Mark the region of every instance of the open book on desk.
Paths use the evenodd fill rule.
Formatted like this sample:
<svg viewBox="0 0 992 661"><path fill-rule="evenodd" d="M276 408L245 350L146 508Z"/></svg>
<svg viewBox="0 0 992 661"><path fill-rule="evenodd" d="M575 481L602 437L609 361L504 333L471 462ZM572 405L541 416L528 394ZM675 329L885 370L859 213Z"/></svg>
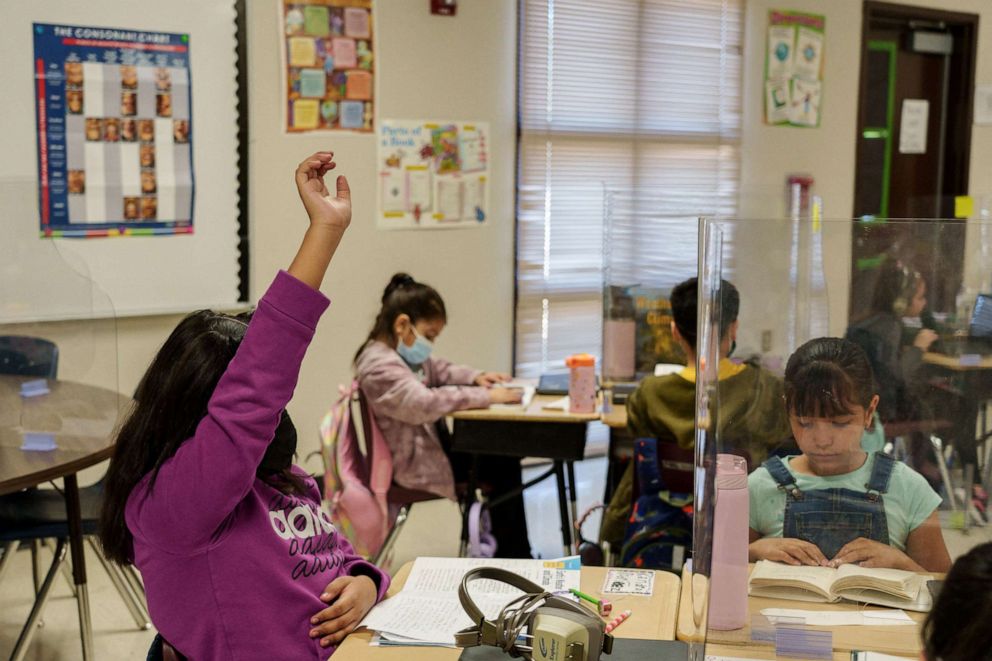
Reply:
<svg viewBox="0 0 992 661"><path fill-rule="evenodd" d="M806 566L795 566L763 560L755 565L749 580L749 594L755 596L825 603L847 600L923 612L928 612L932 606L932 599L925 582L933 576L895 569L866 568L853 564L844 564L837 568Z"/></svg>
<svg viewBox="0 0 992 661"><path fill-rule="evenodd" d="M491 406L496 408L519 407L526 409L531 403L534 397L536 390L534 383L531 381L524 381L513 380L496 384L494 388L500 387L509 389L520 390L522 398L520 403L504 404L492 404Z"/></svg>

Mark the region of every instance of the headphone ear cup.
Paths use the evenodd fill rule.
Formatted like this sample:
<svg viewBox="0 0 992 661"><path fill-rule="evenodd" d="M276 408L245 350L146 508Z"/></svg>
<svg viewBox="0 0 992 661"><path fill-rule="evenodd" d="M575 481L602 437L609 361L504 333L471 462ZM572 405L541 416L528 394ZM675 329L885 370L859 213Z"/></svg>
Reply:
<svg viewBox="0 0 992 661"><path fill-rule="evenodd" d="M476 500L470 507L468 520L469 544L468 552L470 557L494 557L497 547L497 543L491 532L491 521L489 512L481 501Z"/></svg>
<svg viewBox="0 0 992 661"><path fill-rule="evenodd" d="M898 316L902 316L906 310L908 306L906 298L901 295L895 298L892 305L893 313Z"/></svg>

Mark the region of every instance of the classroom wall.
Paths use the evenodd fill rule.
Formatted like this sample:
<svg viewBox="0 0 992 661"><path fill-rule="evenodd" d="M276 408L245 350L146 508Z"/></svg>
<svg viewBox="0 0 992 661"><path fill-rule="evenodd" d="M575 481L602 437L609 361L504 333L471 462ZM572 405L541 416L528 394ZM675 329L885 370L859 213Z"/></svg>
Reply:
<svg viewBox="0 0 992 661"><path fill-rule="evenodd" d="M843 219L852 217L854 200L858 90L862 23L862 3L855 0L747 0L746 6L743 84L741 218L778 217L786 211L785 179L789 173L809 173L815 178L814 193L823 197L825 218ZM812 129L764 125L763 118L763 80L767 18L770 9L785 9L826 15L825 63L820 126ZM783 291L780 272L766 268L769 245L784 236L764 232L739 232L735 237L740 256L735 262L733 275L743 294L740 344L745 348L758 348L761 331L774 328L773 350L782 351L784 322L768 323L783 318L783 299L758 293ZM850 233L836 230L825 232L824 253L825 273L829 302L830 333L841 335L846 327L849 289ZM976 85L992 85L992 4L986 0L904 0L900 3L980 15ZM969 193L974 194L992 193L992 126L973 126ZM761 267L742 268L749 258ZM974 268L968 273L973 279L977 275Z"/></svg>
<svg viewBox="0 0 992 661"><path fill-rule="evenodd" d="M301 456L317 447L317 423L337 395L337 385L350 380L352 356L371 328L385 286L394 272L402 270L436 287L446 302L450 322L437 343L437 354L488 369L510 370L513 326L513 248L516 54L516 2L509 0L461 0L455 17L431 16L427 1L379 0L375 2L377 114L380 119L488 120L491 132L491 220L482 227L464 230L380 231L375 227L376 193L376 141L373 135L351 133L288 135L283 133L277 2L250 2L248 19L251 90L250 104L252 245L252 297L260 297L278 268L288 267L307 223L293 184L293 170L302 158L319 149L335 150L340 172L349 177L355 215L326 279L323 291L332 299L305 361L296 394L289 408L299 430Z"/></svg>

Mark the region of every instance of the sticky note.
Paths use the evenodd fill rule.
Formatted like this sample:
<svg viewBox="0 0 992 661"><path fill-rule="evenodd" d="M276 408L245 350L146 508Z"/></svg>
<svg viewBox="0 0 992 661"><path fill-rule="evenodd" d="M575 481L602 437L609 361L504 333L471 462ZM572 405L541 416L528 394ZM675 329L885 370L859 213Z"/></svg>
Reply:
<svg viewBox="0 0 992 661"><path fill-rule="evenodd" d="M21 396L25 398L33 397L48 394L50 391L46 379L38 379L36 380L26 381L21 384L20 391Z"/></svg>
<svg viewBox="0 0 992 661"><path fill-rule="evenodd" d="M322 98L326 92L326 76L323 69L300 69L300 95L304 97L311 97Z"/></svg>
<svg viewBox="0 0 992 661"><path fill-rule="evenodd" d="M315 36L325 36L330 33L329 16L329 11L327 7L309 5L304 8L304 31L308 34Z"/></svg>
<svg viewBox="0 0 992 661"><path fill-rule="evenodd" d="M360 101L342 101L340 104L340 126L344 128L359 129L364 127L364 104Z"/></svg>
<svg viewBox="0 0 992 661"><path fill-rule="evenodd" d="M970 196L955 196L954 215L955 218L970 218L974 212L973 198Z"/></svg>
<svg viewBox="0 0 992 661"><path fill-rule="evenodd" d="M342 69L355 68L357 65L356 48L356 44L354 40L349 38L336 38L332 40L332 49L334 61L334 65L336 69Z"/></svg>
<svg viewBox="0 0 992 661"><path fill-rule="evenodd" d="M354 70L347 73L346 88L346 92L345 96L347 99L362 100L368 100L372 98L372 82L373 78L370 72Z"/></svg>
<svg viewBox="0 0 992 661"><path fill-rule="evenodd" d="M292 127L296 129L316 129L318 126L319 110L319 102L314 99L298 99L293 102L292 111Z"/></svg>
<svg viewBox="0 0 992 661"><path fill-rule="evenodd" d="M344 34L350 37L359 38L370 38L370 16L368 11L362 8L356 8L350 7L344 9Z"/></svg>
<svg viewBox="0 0 992 661"><path fill-rule="evenodd" d="M58 448L53 435L49 433L35 432L22 432L22 444L20 449L27 451L51 451Z"/></svg>
<svg viewBox="0 0 992 661"><path fill-rule="evenodd" d="M316 45L314 39L307 37L292 37L288 40L289 56L289 62L290 66L299 67L309 67L314 66L316 55Z"/></svg>

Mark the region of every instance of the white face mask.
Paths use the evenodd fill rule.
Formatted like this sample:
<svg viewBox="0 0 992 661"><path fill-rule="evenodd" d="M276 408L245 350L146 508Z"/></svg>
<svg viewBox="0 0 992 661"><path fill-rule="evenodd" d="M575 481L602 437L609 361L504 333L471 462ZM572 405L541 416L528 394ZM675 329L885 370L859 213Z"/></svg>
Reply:
<svg viewBox="0 0 992 661"><path fill-rule="evenodd" d="M400 339L397 345L397 351L406 363L412 367L417 367L424 363L430 356L433 348L433 344L417 332L415 327L412 327L415 338L412 345L408 346Z"/></svg>

